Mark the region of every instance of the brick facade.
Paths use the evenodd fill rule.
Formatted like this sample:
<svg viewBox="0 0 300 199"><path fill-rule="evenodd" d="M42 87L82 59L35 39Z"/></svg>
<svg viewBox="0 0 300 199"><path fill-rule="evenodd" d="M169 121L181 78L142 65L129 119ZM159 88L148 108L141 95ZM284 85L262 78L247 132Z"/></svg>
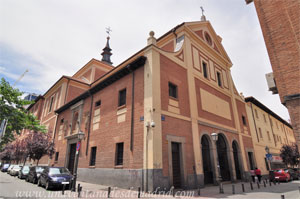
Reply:
<svg viewBox="0 0 300 199"><path fill-rule="evenodd" d="M299 118L300 110L300 105L299 101L300 95L300 74L299 70L300 66L300 46L299 48L300 40L300 4L299 0L290 0L286 1L278 0L271 1L259 0L254 0L254 2L266 45L271 63L276 84L281 101L288 108L295 134L299 146L300 142L300 132L299 128L300 122Z"/></svg>

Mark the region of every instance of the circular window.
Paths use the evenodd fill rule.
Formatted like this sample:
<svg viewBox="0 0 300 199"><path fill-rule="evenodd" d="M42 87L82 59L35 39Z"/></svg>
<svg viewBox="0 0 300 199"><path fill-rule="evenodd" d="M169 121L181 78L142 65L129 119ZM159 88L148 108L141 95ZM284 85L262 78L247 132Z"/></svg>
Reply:
<svg viewBox="0 0 300 199"><path fill-rule="evenodd" d="M210 45L212 45L212 40L210 36L206 31L205 33L205 38L206 42Z"/></svg>

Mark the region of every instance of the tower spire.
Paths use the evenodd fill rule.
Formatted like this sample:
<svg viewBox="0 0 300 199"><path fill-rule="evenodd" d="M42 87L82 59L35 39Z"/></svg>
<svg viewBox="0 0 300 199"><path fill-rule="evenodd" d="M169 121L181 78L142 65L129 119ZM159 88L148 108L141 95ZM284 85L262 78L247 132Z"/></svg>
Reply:
<svg viewBox="0 0 300 199"><path fill-rule="evenodd" d="M111 65L112 65L112 63L110 59L111 54L112 56L111 50L112 50L109 45L109 41L110 37L109 38L110 32L112 31L109 26L107 29L106 27L106 33L108 34L107 39L106 45L103 49L103 52L101 53L102 57L102 60L100 61L103 61Z"/></svg>

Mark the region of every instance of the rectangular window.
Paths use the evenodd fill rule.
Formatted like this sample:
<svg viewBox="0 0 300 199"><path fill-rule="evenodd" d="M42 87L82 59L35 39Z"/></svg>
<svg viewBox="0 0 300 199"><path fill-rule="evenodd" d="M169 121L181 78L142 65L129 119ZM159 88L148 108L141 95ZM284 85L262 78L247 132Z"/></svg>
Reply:
<svg viewBox="0 0 300 199"><path fill-rule="evenodd" d="M257 119L259 118L258 115L258 113L256 109L255 110L255 115Z"/></svg>
<svg viewBox="0 0 300 199"><path fill-rule="evenodd" d="M125 105L126 105L126 89L122 89L124 90L120 90L119 93L119 100L118 105L119 107Z"/></svg>
<svg viewBox="0 0 300 199"><path fill-rule="evenodd" d="M263 114L264 122L267 123L266 117L265 114Z"/></svg>
<svg viewBox="0 0 300 199"><path fill-rule="evenodd" d="M207 67L207 63L203 62L202 61L203 74L205 78L208 78Z"/></svg>
<svg viewBox="0 0 300 199"><path fill-rule="evenodd" d="M263 138L262 132L260 127L259 129L259 132L260 138Z"/></svg>
<svg viewBox="0 0 300 199"><path fill-rule="evenodd" d="M96 161L96 157L97 147L91 147L90 163L89 165L91 166L95 166Z"/></svg>
<svg viewBox="0 0 300 199"><path fill-rule="evenodd" d="M243 125L247 126L245 125L247 125L245 116L242 116Z"/></svg>
<svg viewBox="0 0 300 199"><path fill-rule="evenodd" d="M95 103L95 107L97 107L101 105L101 100L100 100L96 102Z"/></svg>
<svg viewBox="0 0 300 199"><path fill-rule="evenodd" d="M178 97L177 86L176 85L169 82L169 96L177 99Z"/></svg>
<svg viewBox="0 0 300 199"><path fill-rule="evenodd" d="M123 165L123 155L124 147L124 143L117 143L116 146L116 160L115 165Z"/></svg>
<svg viewBox="0 0 300 199"><path fill-rule="evenodd" d="M222 87L222 83L221 74L220 72L217 72L217 76L218 86L221 87Z"/></svg>
<svg viewBox="0 0 300 199"><path fill-rule="evenodd" d="M52 96L50 100L49 107L49 111L50 113L52 109L53 101L54 97Z"/></svg>
<svg viewBox="0 0 300 199"><path fill-rule="evenodd" d="M268 140L270 141L271 140L269 131L267 131Z"/></svg>
<svg viewBox="0 0 300 199"><path fill-rule="evenodd" d="M55 155L55 161L58 161L59 156L59 152L56 152Z"/></svg>

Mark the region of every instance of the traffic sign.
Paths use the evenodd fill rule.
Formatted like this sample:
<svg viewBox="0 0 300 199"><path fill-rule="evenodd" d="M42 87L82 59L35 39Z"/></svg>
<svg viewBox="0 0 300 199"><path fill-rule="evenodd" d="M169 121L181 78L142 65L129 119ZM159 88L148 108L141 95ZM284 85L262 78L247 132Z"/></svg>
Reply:
<svg viewBox="0 0 300 199"><path fill-rule="evenodd" d="M80 142L77 142L76 151L79 151L80 147Z"/></svg>

